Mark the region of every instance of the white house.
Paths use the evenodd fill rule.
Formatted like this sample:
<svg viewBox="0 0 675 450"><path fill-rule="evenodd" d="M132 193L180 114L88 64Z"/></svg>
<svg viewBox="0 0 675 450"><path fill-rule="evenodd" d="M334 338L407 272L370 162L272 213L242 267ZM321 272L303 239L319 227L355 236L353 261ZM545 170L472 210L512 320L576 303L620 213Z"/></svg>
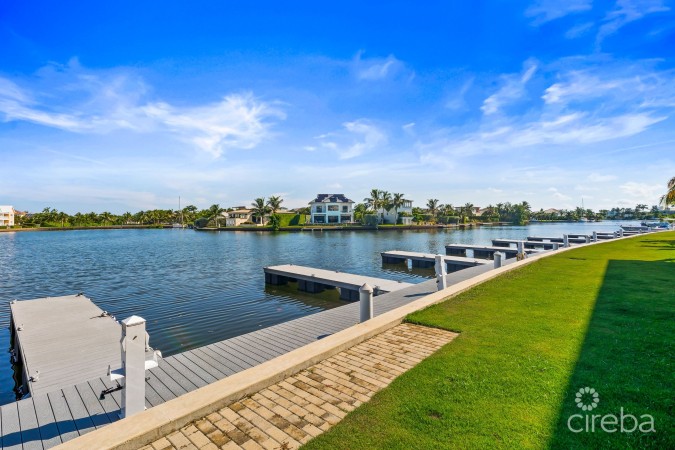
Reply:
<svg viewBox="0 0 675 450"><path fill-rule="evenodd" d="M310 202L311 223L318 224L329 223L327 224L349 223L354 221L353 205L354 203L351 199L346 198L344 194L318 194L316 198Z"/></svg>
<svg viewBox="0 0 675 450"><path fill-rule="evenodd" d="M13 207L9 205L0 205L0 226L14 226L15 212Z"/></svg>
<svg viewBox="0 0 675 450"><path fill-rule="evenodd" d="M246 222L252 222L252 211L249 209L241 208L226 213L226 227L235 227L240 225Z"/></svg>
<svg viewBox="0 0 675 450"><path fill-rule="evenodd" d="M384 208L380 208L377 212L380 216L383 223L394 224L397 218L397 214L403 225L412 225L412 200L404 200L402 206L400 206L396 212L393 208L388 211ZM401 217L401 213L406 213L410 216L406 217Z"/></svg>

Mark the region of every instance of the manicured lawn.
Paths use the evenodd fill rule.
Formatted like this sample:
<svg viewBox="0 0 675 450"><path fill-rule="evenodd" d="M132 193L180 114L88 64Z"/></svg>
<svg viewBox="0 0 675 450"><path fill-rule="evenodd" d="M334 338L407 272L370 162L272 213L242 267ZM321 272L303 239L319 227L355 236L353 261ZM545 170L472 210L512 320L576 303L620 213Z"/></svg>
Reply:
<svg viewBox="0 0 675 450"><path fill-rule="evenodd" d="M410 316L408 321L460 332L460 337L396 380L331 430L305 445L307 449L524 448L675 448L674 390L675 320L675 232L664 232L574 250L549 257L488 282L458 296ZM596 418L595 431L574 433L568 429L568 418L579 413L571 422L573 429L585 428L585 415L620 415L621 408L642 423L648 421L644 414L653 416L655 432L609 433L600 430L600 418ZM575 406L575 392L587 386L597 390L600 400L596 409L588 413ZM630 418L625 418L626 430L635 426ZM608 418L606 428L620 430Z"/></svg>

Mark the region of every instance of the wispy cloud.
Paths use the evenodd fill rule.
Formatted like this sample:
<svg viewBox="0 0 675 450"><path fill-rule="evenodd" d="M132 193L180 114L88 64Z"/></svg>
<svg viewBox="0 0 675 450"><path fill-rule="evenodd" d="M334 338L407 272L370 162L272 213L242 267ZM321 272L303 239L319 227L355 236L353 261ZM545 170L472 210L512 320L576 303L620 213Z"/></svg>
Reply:
<svg viewBox="0 0 675 450"><path fill-rule="evenodd" d="M596 45L600 46L603 40L609 36L615 33L621 28L631 22L641 19L646 16L651 14L669 11L671 9L666 6L663 0L617 0L615 8L606 15L596 37Z"/></svg>
<svg viewBox="0 0 675 450"><path fill-rule="evenodd" d="M551 187L547 189L547 190L554 199L558 201L570 201L571 197L560 192L557 188L553 187Z"/></svg>
<svg viewBox="0 0 675 450"><path fill-rule="evenodd" d="M587 178L589 181L594 182L605 182L612 181L617 179L617 176L613 175L606 175L595 173L591 173Z"/></svg>
<svg viewBox="0 0 675 450"><path fill-rule="evenodd" d="M556 19L564 17L568 15L587 11L592 8L592 0L568 0L564 1L554 0L538 0L533 3L525 12L526 17L532 18L532 25L538 26Z"/></svg>
<svg viewBox="0 0 675 450"><path fill-rule="evenodd" d="M323 134L317 137L320 141L320 145L324 147L337 152L340 159L351 159L362 155L367 152L380 146L387 142L387 136L382 129L367 119L360 119L350 122L346 122L342 124L343 128L339 131Z"/></svg>
<svg viewBox="0 0 675 450"><path fill-rule="evenodd" d="M647 199L653 199L652 202L657 203L659 196L663 194L664 186L657 184L652 184L630 181L619 186L620 189L629 201L635 201Z"/></svg>
<svg viewBox="0 0 675 450"><path fill-rule="evenodd" d="M503 106L509 103L520 99L525 96L526 92L525 87L528 82L532 77L537 69L537 64L532 60L528 60L524 65L523 73L515 75L514 74L502 75L502 86L497 92L485 99L481 108L484 114L488 115L498 113Z"/></svg>
<svg viewBox="0 0 675 450"><path fill-rule="evenodd" d="M363 52L358 52L353 61L353 67L356 78L360 80L372 81L381 80L395 75L404 69L404 63L391 54L385 58L363 58Z"/></svg>
<svg viewBox="0 0 675 450"><path fill-rule="evenodd" d="M565 37L568 39L575 39L587 33L592 30L594 26L594 22L585 22L574 26L565 33Z"/></svg>
<svg viewBox="0 0 675 450"><path fill-rule="evenodd" d="M106 133L117 130L126 130L143 133L166 132L216 157L220 156L228 149L251 149L269 136L273 121L285 118L285 114L276 104L263 101L248 93L229 94L216 102L194 106L176 106L160 100L149 98L147 86L138 76L118 70L110 73L104 71L98 72L84 69L72 61L68 66L56 68L48 67L42 71L40 80L25 80L22 86L12 80L0 77L0 117L4 122L23 121L77 133Z"/></svg>

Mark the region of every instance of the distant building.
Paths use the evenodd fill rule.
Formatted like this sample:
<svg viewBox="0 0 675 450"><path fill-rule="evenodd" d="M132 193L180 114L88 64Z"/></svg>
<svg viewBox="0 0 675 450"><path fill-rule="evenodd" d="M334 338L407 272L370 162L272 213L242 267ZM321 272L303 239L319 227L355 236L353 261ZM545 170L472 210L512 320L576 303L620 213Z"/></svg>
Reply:
<svg viewBox="0 0 675 450"><path fill-rule="evenodd" d="M252 211L249 209L240 208L226 213L226 227L233 227L238 226L246 222L252 222Z"/></svg>
<svg viewBox="0 0 675 450"><path fill-rule="evenodd" d="M396 212L393 208L388 211L384 208L380 208L377 212L380 216L383 223L394 224L397 218L397 214L403 225L412 225L412 200L404 200L402 205ZM409 217L401 217L401 213L406 213Z"/></svg>
<svg viewBox="0 0 675 450"><path fill-rule="evenodd" d="M9 205L0 205L0 226L4 226L6 227L10 226L14 226L15 222L15 211L13 207Z"/></svg>
<svg viewBox="0 0 675 450"><path fill-rule="evenodd" d="M561 211L553 208L549 208L549 209L543 211L544 214L555 216L559 216L561 215Z"/></svg>
<svg viewBox="0 0 675 450"><path fill-rule="evenodd" d="M327 224L349 223L354 221L353 205L354 203L351 199L346 198L344 194L318 194L316 198L310 202L311 223L318 224Z"/></svg>

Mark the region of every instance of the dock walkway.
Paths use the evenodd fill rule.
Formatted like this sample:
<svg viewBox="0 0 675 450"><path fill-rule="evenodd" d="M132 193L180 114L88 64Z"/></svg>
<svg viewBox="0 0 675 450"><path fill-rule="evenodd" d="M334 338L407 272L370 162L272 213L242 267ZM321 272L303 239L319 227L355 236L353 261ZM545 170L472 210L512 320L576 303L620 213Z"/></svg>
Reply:
<svg viewBox="0 0 675 450"><path fill-rule="evenodd" d="M344 300L355 301L359 299L359 288L366 283L372 287L376 296L384 293L396 291L413 285L403 282L335 271L289 264L264 267L265 279L266 284L281 285L291 281L297 281L299 290L313 293L317 293L327 289L340 288L340 297Z"/></svg>
<svg viewBox="0 0 675 450"><path fill-rule="evenodd" d="M150 408L223 378L264 362L356 324L359 319L359 303L351 303L344 306L324 311L161 359L158 367L147 371L146 392L146 406ZM3 449L47 449L118 420L121 399L119 390L99 398L102 390L116 387L104 374L99 378L93 378L79 384L14 402L0 407L0 425ZM426 295L436 292L436 280L429 280L374 298L374 311L376 316L405 305ZM484 264L447 275L448 286L492 270L492 264Z"/></svg>
<svg viewBox="0 0 675 450"><path fill-rule="evenodd" d="M497 252L505 253L507 259L516 258L519 251L515 248L495 246L488 246L464 244L450 244L445 246L447 255L465 257L467 256L467 251L473 251L473 258L486 258L488 259L493 258L494 253ZM525 253L530 254L537 252L539 250L525 249Z"/></svg>
<svg viewBox="0 0 675 450"><path fill-rule="evenodd" d="M113 318L106 314L86 297L80 294L60 297L18 301L10 303L11 317L11 329L15 353L23 363L23 372L24 388L33 396L68 387L84 379L91 379L105 372L110 364L113 370L121 367L119 339L121 335L121 326Z"/></svg>
<svg viewBox="0 0 675 450"><path fill-rule="evenodd" d="M391 251L381 252L382 262L386 264L391 264L402 263L411 260L413 267L430 268L434 267L436 254L406 251L393 250ZM488 263L488 260L454 256L443 255L443 259L447 265L448 272L452 272L479 265Z"/></svg>

